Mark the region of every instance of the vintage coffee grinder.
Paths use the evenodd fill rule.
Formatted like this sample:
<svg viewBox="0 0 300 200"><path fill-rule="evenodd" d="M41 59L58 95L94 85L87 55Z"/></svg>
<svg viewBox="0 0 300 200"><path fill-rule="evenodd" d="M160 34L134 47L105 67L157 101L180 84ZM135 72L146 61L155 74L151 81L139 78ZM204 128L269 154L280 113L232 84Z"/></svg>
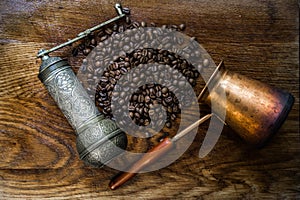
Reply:
<svg viewBox="0 0 300 200"><path fill-rule="evenodd" d="M80 158L86 162L94 166L100 167L111 160L111 159L120 154L121 150L126 148L127 144L127 139L125 133L117 127L116 123L113 121L104 117L98 110L79 81L69 65L66 61L58 57L51 57L47 54L64 47L84 38L94 31L106 25L116 21L124 17L125 15L120 4L116 4L115 6L118 16L97 26L80 33L77 37L47 51L45 50L40 50L37 56L42 59L38 77L45 86L67 119L70 124L75 130L77 137L77 148Z"/></svg>
<svg viewBox="0 0 300 200"><path fill-rule="evenodd" d="M124 183L145 166L150 165L153 161L162 156L174 146L178 140L194 128L214 115L218 116L221 112L226 111L226 116L223 120L238 134L248 142L257 146L262 146L280 127L286 118L293 105L294 99L291 94L260 82L229 71L225 69L222 62L217 68L198 97L199 101L204 102L210 106L212 101L216 103L212 110L213 113L204 117L171 139L166 139L151 151L163 150L156 154L148 154L133 166L130 172L123 173L115 178L110 185L110 189L115 189ZM59 57L50 57L49 53L64 47L84 38L94 31L99 29L108 24L116 21L124 17L125 15L120 4L115 4L118 16L97 26L80 33L77 37L47 51L43 50L39 51L37 57L41 58L42 62L38 76L49 92L71 125L75 130L77 137L77 148L80 158L86 162L94 166L100 167L120 154L122 149L126 149L127 143L127 138L125 133L119 129L114 121L106 118L99 112L67 62ZM222 93L226 93L226 98L219 98Z"/></svg>

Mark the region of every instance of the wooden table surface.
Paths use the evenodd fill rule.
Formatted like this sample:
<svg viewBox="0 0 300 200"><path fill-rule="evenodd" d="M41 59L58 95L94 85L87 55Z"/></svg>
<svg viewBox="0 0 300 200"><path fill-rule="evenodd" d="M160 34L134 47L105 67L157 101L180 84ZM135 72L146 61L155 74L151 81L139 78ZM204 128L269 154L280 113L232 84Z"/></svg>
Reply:
<svg viewBox="0 0 300 200"><path fill-rule="evenodd" d="M34 57L39 49L52 47L73 37L78 33L116 15L113 7L116 2L111 0L93 1L82 0L68 1L46 1L2 0L0 4L0 129L0 199L131 199L135 198L148 199L222 199L226 198L235 199L285 199L300 199L300 168L299 108L299 3L295 0L250 0L246 1L230 0L211 1L207 0L175 1L137 1L129 0L120 2L132 10L132 18L139 21L154 22L158 24L179 24L183 23L187 24L186 34L197 37L199 42L203 45L217 63L223 59L230 70L289 91L295 98L295 104L285 123L268 145L258 150L248 146L228 129L224 130L217 144L209 155L202 159L198 157L199 144L202 136L198 136L187 152L174 163L167 167L157 171L139 175L123 187L113 192L108 187L109 181L117 171L106 167L98 169L87 166L80 161L76 152L75 137L72 129L37 77L40 62ZM70 57L70 48L57 52L61 56ZM199 135L203 134L199 128Z"/></svg>

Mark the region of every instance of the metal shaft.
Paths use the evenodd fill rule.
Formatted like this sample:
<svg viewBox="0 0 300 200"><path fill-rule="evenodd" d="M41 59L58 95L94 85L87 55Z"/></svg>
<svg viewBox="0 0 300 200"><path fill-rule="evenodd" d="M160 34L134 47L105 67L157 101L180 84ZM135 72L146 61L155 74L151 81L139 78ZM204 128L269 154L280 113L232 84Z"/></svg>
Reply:
<svg viewBox="0 0 300 200"><path fill-rule="evenodd" d="M124 17L125 15L122 10L122 8L120 4L116 4L115 7L118 14L119 15L115 17L98 25L84 31L78 34L76 38L71 39L64 43L54 47L49 50L42 50L38 52L37 58L40 58L50 53L62 48L66 46L68 46L86 37L93 32L107 25L120 19Z"/></svg>

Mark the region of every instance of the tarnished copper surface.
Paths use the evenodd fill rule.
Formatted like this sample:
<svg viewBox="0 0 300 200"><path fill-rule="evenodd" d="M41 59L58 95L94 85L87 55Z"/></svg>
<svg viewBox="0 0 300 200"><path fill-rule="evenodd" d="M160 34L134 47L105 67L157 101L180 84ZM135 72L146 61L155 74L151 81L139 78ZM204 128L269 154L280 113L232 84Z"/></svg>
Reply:
<svg viewBox="0 0 300 200"><path fill-rule="evenodd" d="M211 91L207 90L201 99L208 104L212 101L216 102L216 106L212 109L217 115L222 109L226 108L226 115L225 122L237 133L249 143L254 145L261 146L277 131L285 120L293 104L294 100L293 96L289 93L256 80L251 79L239 74L227 71L222 63L219 68L220 72L211 80L210 84ZM226 98L219 98L222 91L226 93Z"/></svg>

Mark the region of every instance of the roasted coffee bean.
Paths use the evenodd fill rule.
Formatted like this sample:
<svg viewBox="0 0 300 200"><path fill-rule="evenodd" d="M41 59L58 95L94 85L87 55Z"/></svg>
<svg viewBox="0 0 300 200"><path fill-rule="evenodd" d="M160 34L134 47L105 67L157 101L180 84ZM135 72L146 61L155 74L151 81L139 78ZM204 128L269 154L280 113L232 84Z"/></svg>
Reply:
<svg viewBox="0 0 300 200"><path fill-rule="evenodd" d="M101 77L100 81L106 83L108 82L108 78L103 76L104 77Z"/></svg>
<svg viewBox="0 0 300 200"><path fill-rule="evenodd" d="M119 25L118 32L121 33L125 31L125 28L122 24L120 27Z"/></svg>
<svg viewBox="0 0 300 200"><path fill-rule="evenodd" d="M132 97L133 102L134 101L137 101L138 99L138 95L136 94L135 93Z"/></svg>
<svg viewBox="0 0 300 200"><path fill-rule="evenodd" d="M138 22L133 22L133 25L132 23L133 28L136 28L140 27L140 23Z"/></svg>
<svg viewBox="0 0 300 200"><path fill-rule="evenodd" d="M145 103L149 103L151 100L151 99L148 95L144 97L146 98L144 99L145 101Z"/></svg>
<svg viewBox="0 0 300 200"><path fill-rule="evenodd" d="M168 91L167 93L163 93L162 96L165 98L167 98L169 95Z"/></svg>
<svg viewBox="0 0 300 200"><path fill-rule="evenodd" d="M123 14L130 15L130 9L126 7L124 8L122 8L122 11L125 13Z"/></svg>
<svg viewBox="0 0 300 200"><path fill-rule="evenodd" d="M83 49L84 51L85 45L84 44L80 44L78 47L78 49L82 51Z"/></svg>
<svg viewBox="0 0 300 200"><path fill-rule="evenodd" d="M166 125L167 128L171 128L172 126L171 122L169 121L167 121L165 125Z"/></svg>
<svg viewBox="0 0 300 200"><path fill-rule="evenodd" d="M179 107L176 105L174 106L173 106L172 110L173 108L173 113L176 113L176 115L179 111Z"/></svg>
<svg viewBox="0 0 300 200"><path fill-rule="evenodd" d="M129 115L133 120L134 117L134 112L130 112Z"/></svg>
<svg viewBox="0 0 300 200"><path fill-rule="evenodd" d="M130 24L131 22L131 20L129 16L128 17L127 15L125 20L127 24Z"/></svg>
<svg viewBox="0 0 300 200"><path fill-rule="evenodd" d="M100 43L101 42L105 41L108 37L107 35L103 35L100 39Z"/></svg>
<svg viewBox="0 0 300 200"><path fill-rule="evenodd" d="M84 49L83 52L84 55L88 55L91 51L91 48L88 47Z"/></svg>
<svg viewBox="0 0 300 200"><path fill-rule="evenodd" d="M140 114L137 112L135 112L134 114L134 118L135 116L137 120L138 119L140 118Z"/></svg>
<svg viewBox="0 0 300 200"><path fill-rule="evenodd" d="M170 106L167 107L167 112L172 113L173 111L172 107Z"/></svg>
<svg viewBox="0 0 300 200"><path fill-rule="evenodd" d="M186 25L184 24L180 24L179 27L180 31L184 31L186 27Z"/></svg>
<svg viewBox="0 0 300 200"><path fill-rule="evenodd" d="M175 120L176 119L176 115L174 114L171 115L171 120Z"/></svg>
<svg viewBox="0 0 300 200"><path fill-rule="evenodd" d="M204 59L203 64L204 67L208 67L209 65L210 64L208 59Z"/></svg>
<svg viewBox="0 0 300 200"><path fill-rule="evenodd" d="M92 38L90 43L91 43L92 46L93 44L94 48L97 44L97 43L95 38Z"/></svg>
<svg viewBox="0 0 300 200"><path fill-rule="evenodd" d="M167 29L167 25L162 25L161 29L162 28L163 29Z"/></svg>
<svg viewBox="0 0 300 200"><path fill-rule="evenodd" d="M156 27L156 24L153 22L151 22L150 25L152 27Z"/></svg>
<svg viewBox="0 0 300 200"><path fill-rule="evenodd" d="M150 120L149 119L145 119L144 122L144 126L148 126L150 124Z"/></svg>
<svg viewBox="0 0 300 200"><path fill-rule="evenodd" d="M116 32L117 30L118 32L118 24L114 24L112 30Z"/></svg>
<svg viewBox="0 0 300 200"><path fill-rule="evenodd" d="M138 102L141 102L139 103L144 102L144 96L143 95L139 95L138 100Z"/></svg>
<svg viewBox="0 0 300 200"><path fill-rule="evenodd" d="M123 105L125 102L122 98L119 102L120 105Z"/></svg>
<svg viewBox="0 0 300 200"><path fill-rule="evenodd" d="M110 28L106 28L105 31L106 34L111 35L113 32L114 31Z"/></svg>
<svg viewBox="0 0 300 200"><path fill-rule="evenodd" d="M164 94L168 93L168 91L169 91L167 87L163 87L162 90L163 95Z"/></svg>
<svg viewBox="0 0 300 200"><path fill-rule="evenodd" d="M135 109L136 108L132 105L130 105L128 109L129 109L129 111L133 112Z"/></svg>
<svg viewBox="0 0 300 200"><path fill-rule="evenodd" d="M178 30L178 26L176 25L171 25L171 29Z"/></svg>
<svg viewBox="0 0 300 200"><path fill-rule="evenodd" d="M166 103L169 104L173 101L173 98L171 96L167 96L169 97L165 98Z"/></svg>
<svg viewBox="0 0 300 200"><path fill-rule="evenodd" d="M101 62L100 61L96 61L95 63L95 67L97 67L97 68L101 67Z"/></svg>

